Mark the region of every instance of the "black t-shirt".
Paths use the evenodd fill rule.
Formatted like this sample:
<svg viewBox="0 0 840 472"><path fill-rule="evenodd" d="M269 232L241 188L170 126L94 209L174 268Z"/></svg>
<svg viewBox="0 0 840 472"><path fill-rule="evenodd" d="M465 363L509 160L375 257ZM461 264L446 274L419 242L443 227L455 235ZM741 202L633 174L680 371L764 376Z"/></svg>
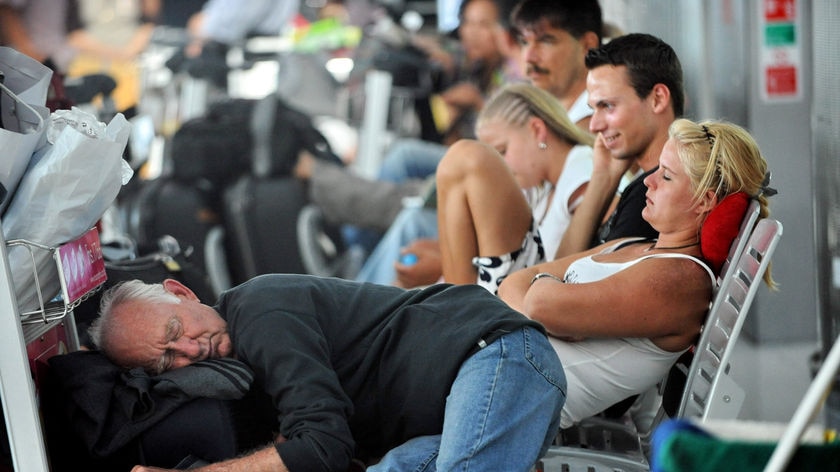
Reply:
<svg viewBox="0 0 840 472"><path fill-rule="evenodd" d="M641 237L652 239L658 238L658 233L647 221L642 218L642 211L646 205L646 194L647 188L643 182L646 177L656 171L659 167L655 167L636 178L624 189L615 210L606 223L601 228L599 232L600 243L626 237Z"/></svg>

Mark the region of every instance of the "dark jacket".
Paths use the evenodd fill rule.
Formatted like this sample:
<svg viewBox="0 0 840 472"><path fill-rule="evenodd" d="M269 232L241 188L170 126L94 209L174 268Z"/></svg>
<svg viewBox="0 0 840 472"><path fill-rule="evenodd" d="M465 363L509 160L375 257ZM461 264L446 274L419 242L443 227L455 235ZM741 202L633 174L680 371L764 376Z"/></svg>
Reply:
<svg viewBox="0 0 840 472"><path fill-rule="evenodd" d="M236 356L252 368L256 380L272 398L278 417L279 431L288 441L277 444L277 449L289 470L344 470L353 456L375 457L415 436L441 434L446 397L463 361L476 350L481 339L489 343L503 334L526 325L543 329L479 286L438 285L422 290L407 291L393 287L295 275L270 275L258 277L223 294L216 308L227 321Z"/></svg>

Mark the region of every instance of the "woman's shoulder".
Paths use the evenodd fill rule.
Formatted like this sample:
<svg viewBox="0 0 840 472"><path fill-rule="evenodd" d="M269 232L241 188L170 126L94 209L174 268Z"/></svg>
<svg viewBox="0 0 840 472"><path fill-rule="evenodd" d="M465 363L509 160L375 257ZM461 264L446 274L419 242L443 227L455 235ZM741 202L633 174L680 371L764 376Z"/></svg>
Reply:
<svg viewBox="0 0 840 472"><path fill-rule="evenodd" d="M714 272L705 261L704 261L699 257L687 254L672 252L674 253L657 253L644 256L642 259L679 259L683 260L686 266L693 266L703 271L709 278L713 287L717 286L717 277ZM700 274L702 273L698 272L696 273Z"/></svg>

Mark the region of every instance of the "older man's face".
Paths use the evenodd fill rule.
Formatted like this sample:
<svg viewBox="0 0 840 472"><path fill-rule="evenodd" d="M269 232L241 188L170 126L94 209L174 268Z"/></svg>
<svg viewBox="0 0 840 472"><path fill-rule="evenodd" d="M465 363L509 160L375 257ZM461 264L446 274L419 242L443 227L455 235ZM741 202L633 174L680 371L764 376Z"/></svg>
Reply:
<svg viewBox="0 0 840 472"><path fill-rule="evenodd" d="M584 59L588 50L585 39L579 39L574 37L565 30L552 27L546 20L542 20L532 28L521 30L519 39L521 47L522 60L526 66L526 73L531 83L540 88L547 91L559 99L564 100L569 99L574 100L580 92L574 88L581 78L586 76L587 71Z"/></svg>
<svg viewBox="0 0 840 472"><path fill-rule="evenodd" d="M158 373L191 364L202 360L231 356L232 346L226 323L213 308L199 302L191 291L182 292L178 286L166 286L168 290L180 298L181 303L151 303L135 301L122 304L113 311L113 321L120 327L112 332L113 340L110 354L115 362L126 367L142 367L149 372Z"/></svg>

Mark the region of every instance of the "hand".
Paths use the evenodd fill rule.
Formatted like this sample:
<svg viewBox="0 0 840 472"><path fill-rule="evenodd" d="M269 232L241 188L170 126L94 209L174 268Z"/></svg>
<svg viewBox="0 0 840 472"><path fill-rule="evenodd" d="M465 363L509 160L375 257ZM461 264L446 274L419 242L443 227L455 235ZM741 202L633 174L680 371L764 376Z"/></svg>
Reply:
<svg viewBox="0 0 840 472"><path fill-rule="evenodd" d="M467 82L460 82L448 88L441 93L441 97L448 106L459 110L478 109L483 105L483 97L479 89L474 84Z"/></svg>
<svg viewBox="0 0 840 472"><path fill-rule="evenodd" d="M312 154L305 150L301 150L298 154L297 162L292 171L292 174L300 180L308 180L312 175L314 171L313 169L315 165L315 158Z"/></svg>
<svg viewBox="0 0 840 472"><path fill-rule="evenodd" d="M164 472L173 471L176 469L166 469L154 467L145 466L141 466L137 465L139 466L134 466L131 470L131 472Z"/></svg>
<svg viewBox="0 0 840 472"><path fill-rule="evenodd" d="M633 159L622 159L614 158L611 152L606 146L602 133L598 133L593 147L593 173L605 172L609 175L620 179L633 163Z"/></svg>
<svg viewBox="0 0 840 472"><path fill-rule="evenodd" d="M431 239L420 239L413 242L401 250L401 260L408 254L412 254L416 257L416 261L412 264L408 264L398 261L394 265L397 275L396 285L400 287L407 288L429 285L436 283L442 274L442 266L440 249L438 241Z"/></svg>

